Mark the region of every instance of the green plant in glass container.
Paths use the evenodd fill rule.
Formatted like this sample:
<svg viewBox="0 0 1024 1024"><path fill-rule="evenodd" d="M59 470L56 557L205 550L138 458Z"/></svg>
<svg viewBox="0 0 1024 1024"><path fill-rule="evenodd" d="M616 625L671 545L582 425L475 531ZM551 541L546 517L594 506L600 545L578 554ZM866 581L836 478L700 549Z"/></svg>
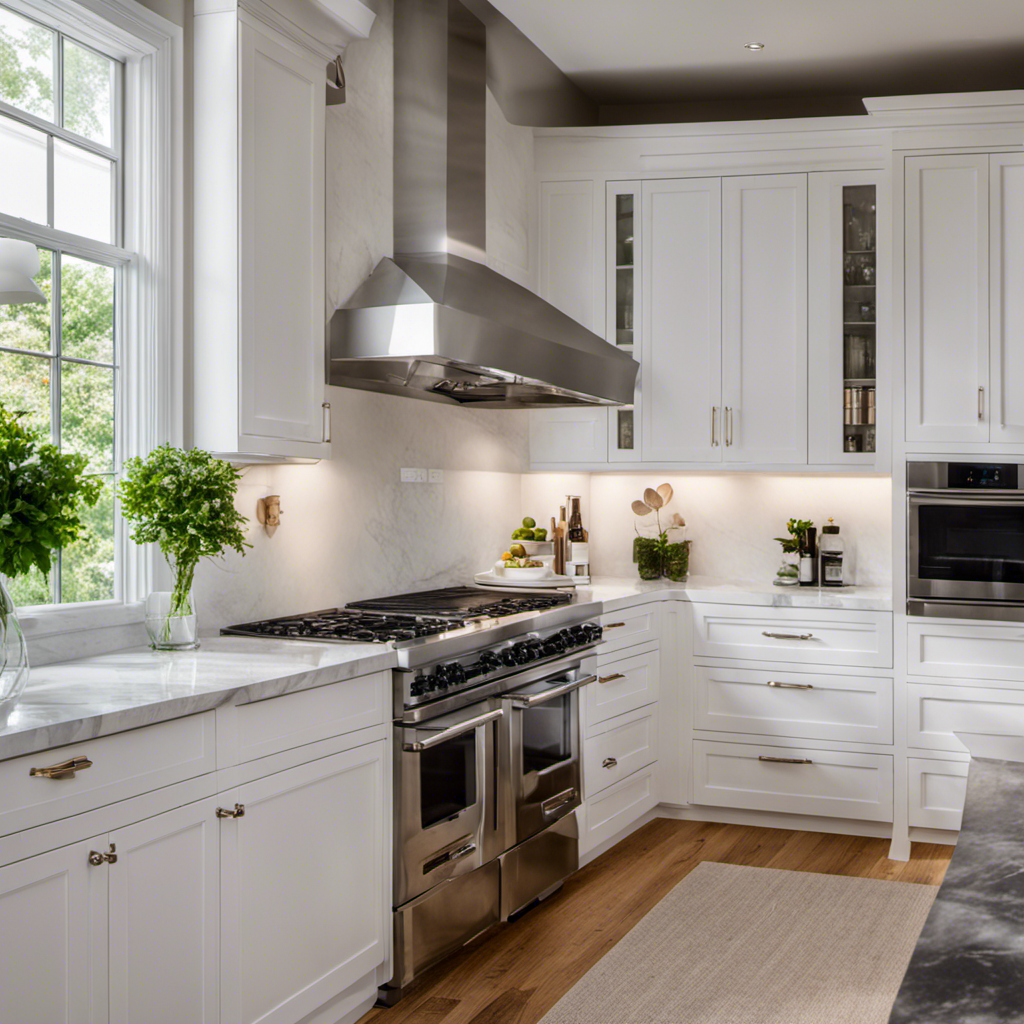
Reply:
<svg viewBox="0 0 1024 1024"><path fill-rule="evenodd" d="M787 520L786 528L789 536L774 538L782 545L783 559L774 581L775 585L782 586L798 585L799 570L796 555L800 548L807 530L813 525L813 521L792 519Z"/></svg>
<svg viewBox="0 0 1024 1024"><path fill-rule="evenodd" d="M637 565L640 578L646 580L654 580L664 576L675 581L681 581L687 578L690 540L671 542L667 530L685 528L685 522L678 513L674 513L667 527L662 526L660 512L673 498L673 489L667 482L656 488L646 488L643 499L632 501L631 509L639 519L654 514L657 532L655 537L641 535L639 528L635 525L636 536L633 543L633 560Z"/></svg>
<svg viewBox="0 0 1024 1024"><path fill-rule="evenodd" d="M25 413L8 411L0 402L0 725L4 722L27 683L29 666L25 641L6 582L36 569L45 577L50 572L54 551L67 546L87 533L81 517L81 510L96 505L102 490L102 480L88 474L88 457L78 453L63 453L20 422Z"/></svg>
<svg viewBox="0 0 1024 1024"><path fill-rule="evenodd" d="M175 576L171 593L154 593L147 598L146 625L153 648L179 650L198 647L195 607L191 591L195 570L201 557L218 557L229 548L243 555L250 544L245 540L244 527L247 521L235 508L234 499L240 474L233 466L199 449L184 450L165 444L154 449L148 456L128 459L124 465L124 476L118 487L122 513L131 527L131 539L140 544L156 542Z"/></svg>

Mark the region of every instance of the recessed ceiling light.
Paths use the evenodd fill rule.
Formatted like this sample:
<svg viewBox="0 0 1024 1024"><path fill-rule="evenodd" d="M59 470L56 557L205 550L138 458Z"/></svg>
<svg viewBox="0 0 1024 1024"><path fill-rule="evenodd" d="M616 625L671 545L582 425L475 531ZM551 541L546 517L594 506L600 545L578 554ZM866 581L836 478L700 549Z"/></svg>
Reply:
<svg viewBox="0 0 1024 1024"><path fill-rule="evenodd" d="M758 42L749 42L744 44L745 48L752 51L757 51L765 49L765 44Z"/></svg>

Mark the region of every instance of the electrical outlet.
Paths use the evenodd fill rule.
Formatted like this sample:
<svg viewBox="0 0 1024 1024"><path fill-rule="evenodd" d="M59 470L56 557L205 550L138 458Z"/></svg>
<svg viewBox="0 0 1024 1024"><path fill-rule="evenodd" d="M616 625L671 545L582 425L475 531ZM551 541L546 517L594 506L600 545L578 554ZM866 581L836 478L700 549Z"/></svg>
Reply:
<svg viewBox="0 0 1024 1024"><path fill-rule="evenodd" d="M434 484L444 484L444 471L441 469L429 469L429 483Z"/></svg>
<svg viewBox="0 0 1024 1024"><path fill-rule="evenodd" d="M400 480L404 483L423 483L427 482L427 470L424 468L401 468L400 473Z"/></svg>

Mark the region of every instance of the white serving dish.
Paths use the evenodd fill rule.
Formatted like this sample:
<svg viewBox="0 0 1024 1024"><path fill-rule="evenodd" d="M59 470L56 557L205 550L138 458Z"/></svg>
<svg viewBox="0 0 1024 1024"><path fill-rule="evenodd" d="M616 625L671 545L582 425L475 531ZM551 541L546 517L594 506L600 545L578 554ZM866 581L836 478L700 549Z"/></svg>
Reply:
<svg viewBox="0 0 1024 1024"><path fill-rule="evenodd" d="M518 587L536 589L543 589L576 586L575 581L567 576L550 574L538 579L529 579L515 578L507 574L507 570L500 575L492 570L487 572L477 574L474 578L475 583L485 586L508 588Z"/></svg>
<svg viewBox="0 0 1024 1024"><path fill-rule="evenodd" d="M538 567L503 567L503 572L500 574L505 578L515 580L530 580L534 581L545 578L551 575L551 570L546 564Z"/></svg>

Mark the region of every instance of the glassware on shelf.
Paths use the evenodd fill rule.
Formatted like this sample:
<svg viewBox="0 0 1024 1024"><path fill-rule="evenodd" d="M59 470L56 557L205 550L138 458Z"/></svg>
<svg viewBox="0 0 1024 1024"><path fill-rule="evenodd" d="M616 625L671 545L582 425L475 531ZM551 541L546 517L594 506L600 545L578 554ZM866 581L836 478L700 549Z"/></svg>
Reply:
<svg viewBox="0 0 1024 1024"><path fill-rule="evenodd" d="M619 450L631 451L634 447L634 413L632 409L618 409L617 414L617 446Z"/></svg>

